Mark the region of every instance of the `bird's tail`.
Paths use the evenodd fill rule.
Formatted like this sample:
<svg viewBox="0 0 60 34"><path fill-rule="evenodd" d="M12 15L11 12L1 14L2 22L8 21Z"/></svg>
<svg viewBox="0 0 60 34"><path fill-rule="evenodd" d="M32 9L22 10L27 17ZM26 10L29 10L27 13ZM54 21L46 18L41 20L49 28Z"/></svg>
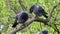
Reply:
<svg viewBox="0 0 60 34"><path fill-rule="evenodd" d="M46 16L45 14L44 17L48 18L47 14Z"/></svg>
<svg viewBox="0 0 60 34"><path fill-rule="evenodd" d="M15 21L12 27L15 28L16 27L18 23Z"/></svg>

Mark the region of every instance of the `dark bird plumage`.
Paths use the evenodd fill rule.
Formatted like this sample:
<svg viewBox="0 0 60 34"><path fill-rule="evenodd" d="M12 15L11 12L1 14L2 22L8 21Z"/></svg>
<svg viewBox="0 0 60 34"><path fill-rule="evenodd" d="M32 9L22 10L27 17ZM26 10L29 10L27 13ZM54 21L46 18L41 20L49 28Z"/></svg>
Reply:
<svg viewBox="0 0 60 34"><path fill-rule="evenodd" d="M44 34L48 34L48 32L49 31L45 30L41 32Z"/></svg>
<svg viewBox="0 0 60 34"><path fill-rule="evenodd" d="M47 18L49 17L45 14L47 14L41 6L37 5L32 5L30 8L30 13L34 12L34 13L36 16L40 16L42 15Z"/></svg>
<svg viewBox="0 0 60 34"><path fill-rule="evenodd" d="M45 30L41 32L38 32L38 34L48 34L48 32L49 31Z"/></svg>
<svg viewBox="0 0 60 34"><path fill-rule="evenodd" d="M28 20L28 13L25 12L21 12L17 14L15 21L12 27L16 27L17 25L17 24L21 23L22 24L26 21Z"/></svg>

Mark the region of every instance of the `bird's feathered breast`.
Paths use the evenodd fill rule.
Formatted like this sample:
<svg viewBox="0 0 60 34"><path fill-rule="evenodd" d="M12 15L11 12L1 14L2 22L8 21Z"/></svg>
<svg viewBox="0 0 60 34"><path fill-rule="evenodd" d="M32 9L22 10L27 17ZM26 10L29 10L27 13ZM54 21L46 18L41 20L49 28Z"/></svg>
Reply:
<svg viewBox="0 0 60 34"><path fill-rule="evenodd" d="M28 13L24 12L20 12L22 13L17 14L17 21L21 23L25 22L28 18Z"/></svg>

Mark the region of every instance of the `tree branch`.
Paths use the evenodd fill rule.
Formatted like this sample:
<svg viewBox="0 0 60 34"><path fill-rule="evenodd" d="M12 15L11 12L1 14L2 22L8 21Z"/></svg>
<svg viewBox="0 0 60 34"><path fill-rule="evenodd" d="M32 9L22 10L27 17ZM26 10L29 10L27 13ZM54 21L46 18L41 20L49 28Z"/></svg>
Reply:
<svg viewBox="0 0 60 34"><path fill-rule="evenodd" d="M10 4L10 0L6 0L6 5L7 9L9 9L10 11L10 9L14 11L15 15L16 14L18 13L16 8L11 6Z"/></svg>
<svg viewBox="0 0 60 34"><path fill-rule="evenodd" d="M60 33L59 30L56 25L59 25L59 24L53 24L54 25L54 27L53 26L48 24L48 26L52 27L59 34ZM59 13L59 10L54 18L54 20L53 23L55 23L56 20ZM54 6L53 6L53 11L57 7L57 5L59 5L60 4L60 2ZM52 12L50 13L51 15L50 15L51 17L50 18L52 17ZM52 11L52 10L51 10ZM55 28L54 28L55 27Z"/></svg>
<svg viewBox="0 0 60 34"><path fill-rule="evenodd" d="M54 19L54 22L55 24L55 21L58 21L56 20L59 13L60 11L58 11ZM56 25L56 23L55 25L54 23L55 29L58 34L59 34L59 30Z"/></svg>
<svg viewBox="0 0 60 34"><path fill-rule="evenodd" d="M26 27L36 19L34 18L33 18L29 20L19 27L16 27L18 28L13 30L9 33L11 34L14 34L20 30L24 29Z"/></svg>
<svg viewBox="0 0 60 34"><path fill-rule="evenodd" d="M24 24L19 27L18 26L16 30L16 28L10 32L10 34L14 34L20 30L24 29L25 28L34 21L38 20L37 21L45 22L45 19L41 19L40 17L40 19L36 18L31 18L33 19L30 19L24 23Z"/></svg>
<svg viewBox="0 0 60 34"><path fill-rule="evenodd" d="M24 5L22 1L23 0L19 0L20 5L23 10L27 11L27 9Z"/></svg>
<svg viewBox="0 0 60 34"><path fill-rule="evenodd" d="M48 19L50 20L51 17L54 10L60 3L60 2L58 3L52 7L52 8L49 15Z"/></svg>
<svg viewBox="0 0 60 34"><path fill-rule="evenodd" d="M16 8L12 6L10 6L11 10L13 10L16 15L18 12Z"/></svg>
<svg viewBox="0 0 60 34"><path fill-rule="evenodd" d="M38 21L44 23L45 25L49 25L46 23L48 23L51 17L54 10L57 6L58 5L60 4L60 1L58 4L54 5L50 12L50 13L47 19L37 18L32 18L27 21L22 25L18 27L17 26L17 30L16 28L12 30L9 34L16 34L17 31L18 33L18 31L23 29L27 27L29 25L34 21ZM20 0L19 2L21 2ZM51 26L50 24L49 26Z"/></svg>

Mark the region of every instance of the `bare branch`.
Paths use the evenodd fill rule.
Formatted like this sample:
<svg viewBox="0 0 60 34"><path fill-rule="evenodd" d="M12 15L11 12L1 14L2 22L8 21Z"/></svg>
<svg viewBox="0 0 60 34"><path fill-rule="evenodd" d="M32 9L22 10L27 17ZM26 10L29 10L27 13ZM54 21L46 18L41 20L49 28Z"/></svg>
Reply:
<svg viewBox="0 0 60 34"><path fill-rule="evenodd" d="M54 10L60 3L60 2L55 5L53 7L50 12L48 19L50 20L51 17Z"/></svg>
<svg viewBox="0 0 60 34"><path fill-rule="evenodd" d="M55 31L59 34L59 30L56 25L60 25L58 24L53 24L54 26L53 28L53 26L48 24L48 26L52 27ZM54 16L54 20L53 23L56 23L54 22L58 20L56 20L59 13L59 11L58 11L55 17Z"/></svg>
<svg viewBox="0 0 60 34"><path fill-rule="evenodd" d="M20 30L24 29L26 27L36 19L34 18L33 18L29 20L19 27L16 27L18 28L13 30L9 33L11 34L14 34Z"/></svg>
<svg viewBox="0 0 60 34"><path fill-rule="evenodd" d="M20 6L21 6L23 10L27 11L27 9L24 5L22 1L23 0L19 0Z"/></svg>
<svg viewBox="0 0 60 34"><path fill-rule="evenodd" d="M11 6L10 4L10 0L6 0L6 6L10 11L10 9L14 11L15 14L17 14L17 9L16 8Z"/></svg>
<svg viewBox="0 0 60 34"><path fill-rule="evenodd" d="M58 11L54 19L54 22L55 24L55 21L58 21L56 20L59 13L60 11ZM55 25L54 23L55 29L58 34L59 34L59 30L56 25L56 23Z"/></svg>
<svg viewBox="0 0 60 34"><path fill-rule="evenodd" d="M24 23L24 24L19 27L16 27L18 28L13 30L9 33L11 34L14 34L20 30L24 29L25 28L34 21L36 21L45 22L46 20L47 19L43 19L34 18L30 19Z"/></svg>
<svg viewBox="0 0 60 34"><path fill-rule="evenodd" d="M11 6L10 7L14 12L16 15L18 13L17 9L15 7Z"/></svg>
<svg viewBox="0 0 60 34"><path fill-rule="evenodd" d="M16 34L17 31L18 33L18 31L23 29L27 27L29 25L34 21L36 21L44 23L44 24L49 26L52 27L51 25L47 24L49 21L51 17L54 10L57 6L58 5L60 4L60 1L59 3L53 6L52 10L51 10L49 15L47 19L37 18L32 18L27 21L22 25L18 27L17 26L17 30L16 28L9 33L10 34ZM53 28L55 29L54 26ZM20 0L19 2L21 2Z"/></svg>

